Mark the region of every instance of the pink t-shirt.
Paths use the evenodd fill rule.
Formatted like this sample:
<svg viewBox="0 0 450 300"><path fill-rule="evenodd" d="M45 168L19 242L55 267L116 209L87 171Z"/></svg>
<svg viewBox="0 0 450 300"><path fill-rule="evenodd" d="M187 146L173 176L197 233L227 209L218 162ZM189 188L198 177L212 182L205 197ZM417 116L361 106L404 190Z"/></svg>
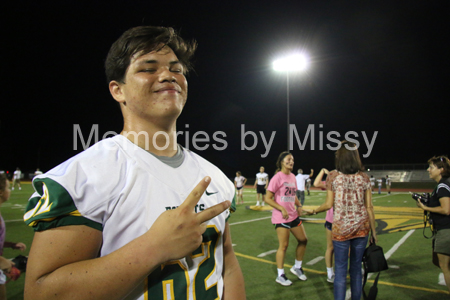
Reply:
<svg viewBox="0 0 450 300"><path fill-rule="evenodd" d="M333 223L333 207L331 208L327 211L325 220L330 223Z"/></svg>
<svg viewBox="0 0 450 300"><path fill-rule="evenodd" d="M289 217L287 220L283 218L281 211L273 208L272 215L272 223L275 224L292 222L294 220L298 217L298 215L295 204L295 200L297 187L296 180L295 176L291 173L287 175L280 171L271 179L267 190L271 191L274 195L274 199L277 203L285 208L289 215Z"/></svg>

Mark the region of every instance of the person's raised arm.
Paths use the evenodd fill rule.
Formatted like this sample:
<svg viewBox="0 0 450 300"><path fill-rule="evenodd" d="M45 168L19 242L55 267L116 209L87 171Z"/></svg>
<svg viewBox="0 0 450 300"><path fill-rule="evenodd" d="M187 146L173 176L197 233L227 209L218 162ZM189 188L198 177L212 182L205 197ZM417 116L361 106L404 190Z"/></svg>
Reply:
<svg viewBox="0 0 450 300"><path fill-rule="evenodd" d="M224 263L223 275L224 283L224 289L223 300L234 299L238 300L242 300L246 299L244 280L242 272L238 261L235 255L232 244L230 230L228 222L227 221L226 226L224 233L223 241Z"/></svg>
<svg viewBox="0 0 450 300"><path fill-rule="evenodd" d="M323 188L327 188L325 187L327 186L322 183L323 175L326 174L328 175L329 171L327 169L323 168L322 168L318 175L316 177L313 184L314 187Z"/></svg>
<svg viewBox="0 0 450 300"><path fill-rule="evenodd" d="M178 208L162 213L147 232L134 240L113 252L103 257L97 257L102 243L102 235L101 231L83 225L59 227L40 232L36 232L30 252L27 267L25 287L25 299L39 300L56 299L123 299L136 287L157 267L167 261L184 257L196 249L202 243L202 235L206 229L205 222L221 213L230 206L230 202L226 201L218 204L199 213L195 213L195 206L209 184L210 178L206 177L196 186L187 198Z"/></svg>
<svg viewBox="0 0 450 300"><path fill-rule="evenodd" d="M309 176L311 179L314 173L314 169L311 169L311 172Z"/></svg>

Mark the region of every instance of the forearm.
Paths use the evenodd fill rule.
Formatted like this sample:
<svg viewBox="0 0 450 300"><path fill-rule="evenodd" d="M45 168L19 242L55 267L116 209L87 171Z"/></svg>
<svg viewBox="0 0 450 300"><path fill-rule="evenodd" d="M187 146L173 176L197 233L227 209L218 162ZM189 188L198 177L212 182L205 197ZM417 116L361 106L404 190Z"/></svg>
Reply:
<svg viewBox="0 0 450 300"><path fill-rule="evenodd" d="M7 248L13 248L15 247L17 243L13 242L5 241L4 244L4 246L2 247Z"/></svg>
<svg viewBox="0 0 450 300"><path fill-rule="evenodd" d="M273 193L270 197L268 192L265 198L266 205L267 204L276 209L280 211L282 210L282 206L280 205L274 200L273 195Z"/></svg>
<svg viewBox="0 0 450 300"><path fill-rule="evenodd" d="M244 279L242 272L237 259L233 251L232 255L229 253L225 259L228 262L225 264L224 275L224 289L223 298L224 300L231 299L231 300L238 299L246 299Z"/></svg>
<svg viewBox="0 0 450 300"><path fill-rule="evenodd" d="M104 257L82 260L64 265L47 274L38 274L28 269L25 287L25 299L106 299L110 300L115 299L122 299L141 283L148 274L161 264L162 260L159 253L164 252L146 238L144 234L123 247ZM30 258L35 254L31 251Z"/></svg>
<svg viewBox="0 0 450 300"><path fill-rule="evenodd" d="M334 203L334 194L332 191L328 190L327 193L326 201L316 209L312 212L318 213L326 211L332 208Z"/></svg>
<svg viewBox="0 0 450 300"><path fill-rule="evenodd" d="M447 209L441 206L434 207L430 207L424 206L424 210L434 213L445 215L450 215L450 211Z"/></svg>
<svg viewBox="0 0 450 300"><path fill-rule="evenodd" d="M370 227L372 232L372 235L376 235L376 222L373 207L368 207L366 208L369 218Z"/></svg>
<svg viewBox="0 0 450 300"><path fill-rule="evenodd" d="M231 238L230 228L227 222L223 236L223 267L224 265L223 274L224 286L223 295L223 299L233 300L236 299L246 299L244 279L239 263L236 257L234 252L232 243Z"/></svg>

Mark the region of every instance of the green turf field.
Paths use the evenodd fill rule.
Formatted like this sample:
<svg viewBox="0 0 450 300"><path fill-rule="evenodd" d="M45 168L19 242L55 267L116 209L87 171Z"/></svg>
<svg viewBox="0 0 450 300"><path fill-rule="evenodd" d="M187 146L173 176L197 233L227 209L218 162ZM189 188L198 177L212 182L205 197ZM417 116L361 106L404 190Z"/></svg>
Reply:
<svg viewBox="0 0 450 300"><path fill-rule="evenodd" d="M326 245L324 224L325 213L306 218L304 224L309 240L303 264L304 271L308 278L307 282L296 280L289 270L294 261L295 242L293 237L286 256L286 276L295 283L287 288L275 283L276 271L274 250L278 247L277 235L270 221L271 213L267 210L253 210L248 208L256 203L254 189L244 189L245 204L238 206L237 212L229 219L234 247L245 277L247 298L256 300L273 299L332 299L333 286L326 281L324 255ZM378 286L379 288L378 299L450 299L446 286L439 284L441 270L431 263L431 241L423 238L423 214L416 206L408 193L394 193L388 196L384 191L381 195L373 194L378 229L379 245L383 247L390 269L381 273ZM12 192L10 200L0 208L6 223L8 241L22 241L28 246L27 253L32 241L33 231L23 223L22 218L24 207L32 191L30 184L24 183L21 191L16 190ZM7 284L8 300L23 300L24 275L19 280ZM306 196L305 207L316 207L324 201L325 191L311 191L311 196ZM4 256L10 259L21 253L18 250L5 249ZM373 282L369 279L366 292ZM431 235L428 228L425 235Z"/></svg>

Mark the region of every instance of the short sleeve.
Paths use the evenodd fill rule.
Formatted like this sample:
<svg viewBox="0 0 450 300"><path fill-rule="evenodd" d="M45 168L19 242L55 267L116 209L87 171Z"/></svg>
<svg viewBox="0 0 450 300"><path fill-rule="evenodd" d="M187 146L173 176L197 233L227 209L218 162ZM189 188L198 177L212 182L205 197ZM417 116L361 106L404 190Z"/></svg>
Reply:
<svg viewBox="0 0 450 300"><path fill-rule="evenodd" d="M449 197L450 197L450 188L447 184L443 183L441 183L438 185L437 194L438 198Z"/></svg>
<svg viewBox="0 0 450 300"><path fill-rule="evenodd" d="M275 194L278 190L280 187L279 181L278 179L278 175L276 175L270 180L269 185L267 189L268 190Z"/></svg>
<svg viewBox="0 0 450 300"><path fill-rule="evenodd" d="M363 176L364 186L364 190L366 190L371 189L371 185L369 176L365 173L361 172L362 178Z"/></svg>
<svg viewBox="0 0 450 300"><path fill-rule="evenodd" d="M338 172L336 171L331 171L328 175L326 181L326 190L330 190L331 191L333 190L332 186L334 179L338 174Z"/></svg>
<svg viewBox="0 0 450 300"><path fill-rule="evenodd" d="M81 215L74 203L72 198L66 189L57 182L49 178L43 177L45 178L39 178L33 181L33 185L35 192L30 198L25 211L24 218L25 223L36 231L40 231L62 226L75 225L85 225L102 231L102 225L86 218Z"/></svg>

